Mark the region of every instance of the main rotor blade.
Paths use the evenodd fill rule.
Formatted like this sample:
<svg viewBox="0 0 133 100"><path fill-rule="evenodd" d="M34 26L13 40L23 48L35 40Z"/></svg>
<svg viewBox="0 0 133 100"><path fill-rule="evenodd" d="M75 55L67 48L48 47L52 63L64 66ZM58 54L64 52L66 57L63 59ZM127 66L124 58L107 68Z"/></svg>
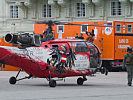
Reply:
<svg viewBox="0 0 133 100"><path fill-rule="evenodd" d="M106 27L119 28L128 28L132 29L132 27L121 27L117 26L105 25L85 25L83 26L88 26L101 27Z"/></svg>
<svg viewBox="0 0 133 100"><path fill-rule="evenodd" d="M47 22L45 21L37 21L39 22L35 22L35 24L47 24Z"/></svg>
<svg viewBox="0 0 133 100"><path fill-rule="evenodd" d="M47 21L40 21L34 22L37 24L59 24L61 22L57 21L54 21L51 20Z"/></svg>
<svg viewBox="0 0 133 100"><path fill-rule="evenodd" d="M67 23L63 23L61 22L62 25L72 25L83 26L87 26L100 27L110 27L114 28L112 27L117 28L127 28L129 27L122 27L109 25L92 25L80 24ZM131 27L129 28L131 29L133 28Z"/></svg>
<svg viewBox="0 0 133 100"><path fill-rule="evenodd" d="M74 24L69 22L65 22L55 21L50 20L48 21L40 21L35 23L38 24L45 24L53 26L54 25L70 25L83 26L87 26L100 27L111 27L114 28L112 27L117 28L115 27L120 28L127 28L129 27L122 27L109 25L93 25L79 24ZM130 28L131 30L132 28L133 27Z"/></svg>

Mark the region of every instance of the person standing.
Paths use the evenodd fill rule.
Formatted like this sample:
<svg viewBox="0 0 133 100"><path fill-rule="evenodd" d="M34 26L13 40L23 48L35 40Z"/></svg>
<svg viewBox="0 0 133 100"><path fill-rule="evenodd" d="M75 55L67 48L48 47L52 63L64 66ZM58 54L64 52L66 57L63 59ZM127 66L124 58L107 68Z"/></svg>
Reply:
<svg viewBox="0 0 133 100"><path fill-rule="evenodd" d="M78 39L78 34L77 32L75 38Z"/></svg>
<svg viewBox="0 0 133 100"><path fill-rule="evenodd" d="M129 86L133 85L132 84L133 72L133 57L132 48L131 47L127 47L127 52L129 53L125 54L123 61L123 69L125 69L126 67L127 71L128 85Z"/></svg>
<svg viewBox="0 0 133 100"><path fill-rule="evenodd" d="M5 64L0 63L0 71L4 71L5 67Z"/></svg>
<svg viewBox="0 0 133 100"><path fill-rule="evenodd" d="M43 32L44 40L45 41L53 40L54 39L53 34L51 27L49 28L47 28L46 31Z"/></svg>
<svg viewBox="0 0 133 100"><path fill-rule="evenodd" d="M86 31L88 30L86 28L85 31L87 36L86 40L93 43L95 34L94 35L94 31L93 28L91 32Z"/></svg>
<svg viewBox="0 0 133 100"><path fill-rule="evenodd" d="M80 33L78 39L84 39L83 35L84 34Z"/></svg>
<svg viewBox="0 0 133 100"><path fill-rule="evenodd" d="M2 63L0 63L0 72L2 69Z"/></svg>
<svg viewBox="0 0 133 100"><path fill-rule="evenodd" d="M90 32L86 32L87 36L86 40L90 42L93 42L92 37L90 34Z"/></svg>

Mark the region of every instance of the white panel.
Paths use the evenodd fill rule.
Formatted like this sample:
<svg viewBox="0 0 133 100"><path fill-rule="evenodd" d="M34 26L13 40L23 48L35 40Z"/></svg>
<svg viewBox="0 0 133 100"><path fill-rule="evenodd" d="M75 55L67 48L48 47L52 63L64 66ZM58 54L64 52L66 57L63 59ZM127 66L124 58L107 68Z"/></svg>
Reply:
<svg viewBox="0 0 133 100"><path fill-rule="evenodd" d="M64 5L64 0L58 0L58 4L62 5L63 3Z"/></svg>
<svg viewBox="0 0 133 100"><path fill-rule="evenodd" d="M102 17L104 16L104 11L103 7L99 7L99 16Z"/></svg>
<svg viewBox="0 0 133 100"><path fill-rule="evenodd" d="M129 1L133 3L133 0L131 0Z"/></svg>
<svg viewBox="0 0 133 100"><path fill-rule="evenodd" d="M23 6L22 2L17 1L16 3L15 1L15 5L19 6Z"/></svg>
<svg viewBox="0 0 133 100"><path fill-rule="evenodd" d="M48 0L48 4L50 5L54 5L55 4L54 0Z"/></svg>
<svg viewBox="0 0 133 100"><path fill-rule="evenodd" d="M101 1L102 0L92 0L92 2L96 5L100 5Z"/></svg>
<svg viewBox="0 0 133 100"><path fill-rule="evenodd" d="M31 0L26 0L24 3L25 6L30 7L32 6Z"/></svg>
<svg viewBox="0 0 133 100"><path fill-rule="evenodd" d="M62 6L65 6L66 1L64 0L58 0L58 4Z"/></svg>
<svg viewBox="0 0 133 100"><path fill-rule="evenodd" d="M94 17L94 5L87 6L89 7L89 15L90 17Z"/></svg>
<svg viewBox="0 0 133 100"><path fill-rule="evenodd" d="M90 4L91 2L91 0L82 0L82 3L88 4L86 3Z"/></svg>
<svg viewBox="0 0 133 100"><path fill-rule="evenodd" d="M55 13L56 11L55 15L56 17L60 17L60 9L58 5L57 5L55 9Z"/></svg>
<svg viewBox="0 0 133 100"><path fill-rule="evenodd" d="M132 15L131 14L131 7L132 6L129 5L125 6L125 11L126 9L125 14L128 16Z"/></svg>
<svg viewBox="0 0 133 100"><path fill-rule="evenodd" d="M121 2L127 2L129 0L118 0Z"/></svg>

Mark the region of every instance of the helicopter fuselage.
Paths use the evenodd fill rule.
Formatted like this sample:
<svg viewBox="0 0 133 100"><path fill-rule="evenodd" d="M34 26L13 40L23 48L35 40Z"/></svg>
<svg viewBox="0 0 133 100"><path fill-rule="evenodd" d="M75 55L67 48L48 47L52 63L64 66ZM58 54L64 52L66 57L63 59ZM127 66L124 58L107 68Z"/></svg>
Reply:
<svg viewBox="0 0 133 100"><path fill-rule="evenodd" d="M78 40L62 39L56 39L58 40L53 40L45 42L42 42L41 46L35 46L24 48L24 49L16 47L0 46L0 62L4 63L5 64L10 65L21 68L23 70L30 75L41 78L47 78L51 75L52 79L54 77L64 78L62 77L76 76L80 76L89 75L93 74L94 70L96 70L99 66L100 68L100 57L98 54L99 52L95 45L86 41L82 40Z"/></svg>

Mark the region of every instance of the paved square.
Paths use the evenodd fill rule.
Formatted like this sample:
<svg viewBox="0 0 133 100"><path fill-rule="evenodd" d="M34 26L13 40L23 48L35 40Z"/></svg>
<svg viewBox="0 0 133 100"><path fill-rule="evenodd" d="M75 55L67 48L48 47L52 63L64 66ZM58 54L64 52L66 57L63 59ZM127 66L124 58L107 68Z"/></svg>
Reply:
<svg viewBox="0 0 133 100"><path fill-rule="evenodd" d="M8 81L11 76L14 76L18 73L16 72L0 72L0 100L133 100L133 86L131 87L127 86L127 78L126 80L127 75L126 72L110 72L108 76L105 76L99 73L96 74L96 77L91 77L87 76L87 80L88 79L84 84L83 86L78 86L76 82L78 77L70 77L65 79L65 83L64 81L57 81L57 86L54 88L49 87L48 82L46 79L35 78L27 80L23 80L18 82L14 85L10 85ZM20 75L20 77L23 77L28 74L25 74L23 71Z"/></svg>

